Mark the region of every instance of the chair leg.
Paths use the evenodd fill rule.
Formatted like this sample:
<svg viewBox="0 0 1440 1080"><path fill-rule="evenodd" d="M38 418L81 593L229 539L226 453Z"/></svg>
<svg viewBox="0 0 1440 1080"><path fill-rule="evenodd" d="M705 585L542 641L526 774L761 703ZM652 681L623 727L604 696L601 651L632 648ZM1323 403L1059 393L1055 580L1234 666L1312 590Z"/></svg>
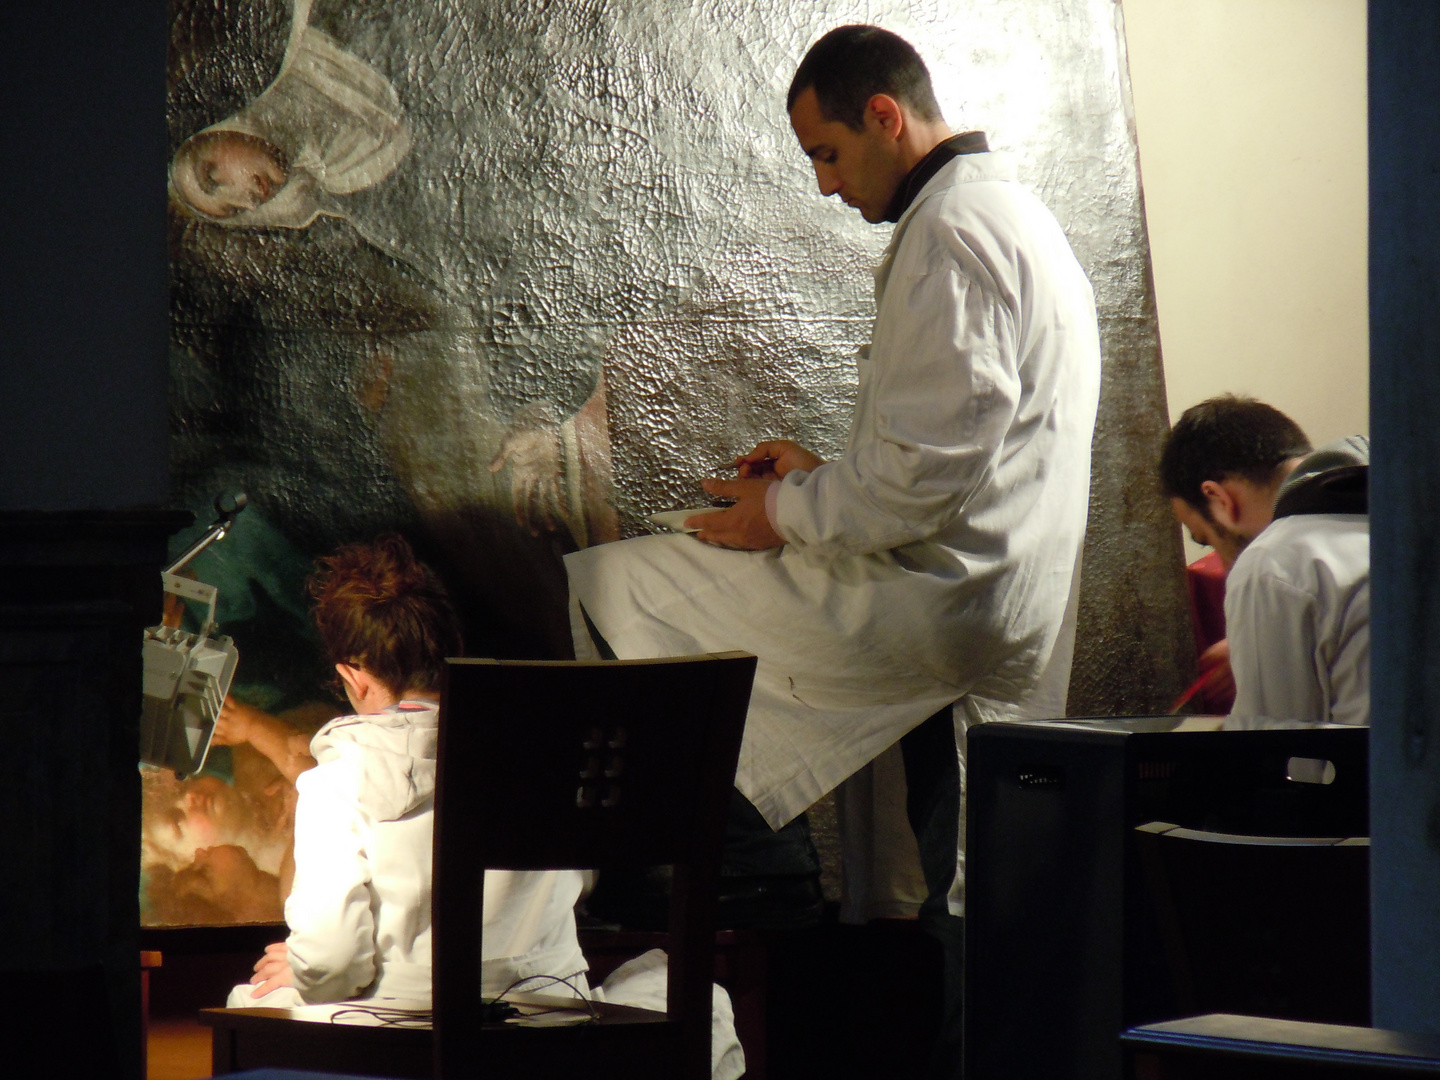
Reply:
<svg viewBox="0 0 1440 1080"><path fill-rule="evenodd" d="M140 1073L142 1078L148 1076L148 1037L150 1006L150 969L162 966L163 959L161 951L141 950L139 955L140 965L141 1012L140 1039Z"/></svg>
<svg viewBox="0 0 1440 1080"><path fill-rule="evenodd" d="M928 892L919 914L922 928L940 943L943 954L943 1002L940 1032L928 1060L926 1076L938 1080L960 1077L962 1071L963 1051L964 919L949 914L948 895L956 873L959 832L960 784L959 765L951 707L945 707L900 739L907 784L907 815L916 838Z"/></svg>
<svg viewBox="0 0 1440 1080"><path fill-rule="evenodd" d="M758 941L738 945L726 951L727 982L735 1017L736 1030L745 1054L746 1076L750 1080L766 1080L766 983L768 972L767 952L764 944Z"/></svg>

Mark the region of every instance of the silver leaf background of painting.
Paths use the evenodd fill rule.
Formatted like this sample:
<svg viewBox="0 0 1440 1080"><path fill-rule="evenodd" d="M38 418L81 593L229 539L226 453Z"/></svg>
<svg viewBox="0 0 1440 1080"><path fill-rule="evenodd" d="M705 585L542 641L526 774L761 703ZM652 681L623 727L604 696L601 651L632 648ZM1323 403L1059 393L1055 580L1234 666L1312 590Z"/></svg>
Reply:
<svg viewBox="0 0 1440 1080"><path fill-rule="evenodd" d="M871 271L889 231L822 197L789 129L782 101L794 66L817 35L842 22L879 22L916 42L933 71L945 116L958 131L977 126L1017 157L1021 176L1056 213L1097 290L1105 361L1071 713L1149 712L1178 692L1190 654L1177 533L1151 479L1166 412L1119 5L1111 0L962 0L905 4L736 0L543 3L539 0L316 0L310 19L396 87L414 144L390 178L344 198L343 214L299 231L226 229L172 215L175 472L183 492L233 480L309 551L387 526L427 537L458 590L479 598L513 653L559 653L566 640L561 550L643 530L645 514L703 500L698 483L762 436L793 437L828 455L842 448L855 388L853 357L873 318ZM172 144L238 110L275 76L290 8L261 0L176 0L169 120ZM567 462L585 466L563 527L534 537L514 524L513 463L490 467L516 430L565 422ZM225 410L226 423L204 424L205 409Z"/></svg>

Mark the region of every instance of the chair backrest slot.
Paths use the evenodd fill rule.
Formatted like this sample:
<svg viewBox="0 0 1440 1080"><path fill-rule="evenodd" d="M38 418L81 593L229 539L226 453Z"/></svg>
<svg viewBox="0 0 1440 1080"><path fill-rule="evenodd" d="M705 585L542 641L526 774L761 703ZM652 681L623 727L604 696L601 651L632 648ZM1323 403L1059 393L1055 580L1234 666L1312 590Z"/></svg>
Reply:
<svg viewBox="0 0 1440 1080"><path fill-rule="evenodd" d="M1134 835L1179 1008L1188 1013L1245 1013L1302 1021L1364 1025L1369 1022L1369 849L1368 838L1248 836L1188 829L1159 821L1137 827Z"/></svg>

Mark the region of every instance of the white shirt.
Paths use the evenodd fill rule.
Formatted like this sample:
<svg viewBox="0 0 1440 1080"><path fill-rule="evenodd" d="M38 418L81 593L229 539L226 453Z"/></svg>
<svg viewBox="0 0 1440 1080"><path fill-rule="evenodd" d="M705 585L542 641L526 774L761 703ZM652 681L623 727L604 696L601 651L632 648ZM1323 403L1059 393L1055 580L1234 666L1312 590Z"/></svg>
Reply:
<svg viewBox="0 0 1440 1080"><path fill-rule="evenodd" d="M406 701L383 713L337 718L323 727L311 742L317 766L299 776L295 832L295 879L285 907L289 961L299 995L306 1003L334 1002L356 997L394 998L425 1005L431 999L431 901L434 786L438 707L434 703ZM578 946L573 911L583 880L579 871L486 871L484 888L482 985L484 993L497 995L517 979L538 975L570 976L587 968ZM262 999L245 1004L267 1005L275 1002Z"/></svg>
<svg viewBox="0 0 1440 1080"><path fill-rule="evenodd" d="M1225 613L1236 691L1233 717L1369 725L1369 519L1364 515L1320 514L1285 517L1273 521L1240 553L1226 581Z"/></svg>
<svg viewBox="0 0 1440 1080"><path fill-rule="evenodd" d="M742 649L760 657L736 783L774 827L786 822L933 712L963 697L964 721L1062 714L1073 640L1073 613L1067 625L1087 512L1090 448L1101 374L1093 293L1053 215L1018 183L1004 154L988 153L956 157L931 179L898 224L876 276L877 313L871 345L860 358L858 399L845 455L813 472L789 474L777 495L777 523L787 545L761 553L720 550L681 536L652 535L568 554L577 654L594 655L577 606L582 605L619 657L635 658Z"/></svg>

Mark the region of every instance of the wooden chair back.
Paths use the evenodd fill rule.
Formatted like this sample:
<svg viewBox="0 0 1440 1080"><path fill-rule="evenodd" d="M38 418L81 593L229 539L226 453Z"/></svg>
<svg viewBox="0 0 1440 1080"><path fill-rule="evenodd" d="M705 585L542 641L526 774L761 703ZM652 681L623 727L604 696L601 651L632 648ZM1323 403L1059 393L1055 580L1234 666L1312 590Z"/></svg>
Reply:
<svg viewBox="0 0 1440 1080"><path fill-rule="evenodd" d="M449 661L441 708L434 854L433 963L436 1076L508 1075L502 1062L514 1060L522 1075L542 1075L547 1068L566 1068L590 1078L645 1074L699 1080L709 1076L715 909L723 835L755 664L754 656L734 653L652 661L546 662L457 659ZM481 911L485 869L536 870L672 864L667 1017L663 1023L520 1030L480 1025Z"/></svg>
<svg viewBox="0 0 1440 1080"><path fill-rule="evenodd" d="M1189 830L1156 821L1135 830L1140 860L1152 896L1178 1004L1185 1014L1232 1013L1309 1022L1367 1025L1370 1019L1369 930L1369 838L1254 837Z"/></svg>

